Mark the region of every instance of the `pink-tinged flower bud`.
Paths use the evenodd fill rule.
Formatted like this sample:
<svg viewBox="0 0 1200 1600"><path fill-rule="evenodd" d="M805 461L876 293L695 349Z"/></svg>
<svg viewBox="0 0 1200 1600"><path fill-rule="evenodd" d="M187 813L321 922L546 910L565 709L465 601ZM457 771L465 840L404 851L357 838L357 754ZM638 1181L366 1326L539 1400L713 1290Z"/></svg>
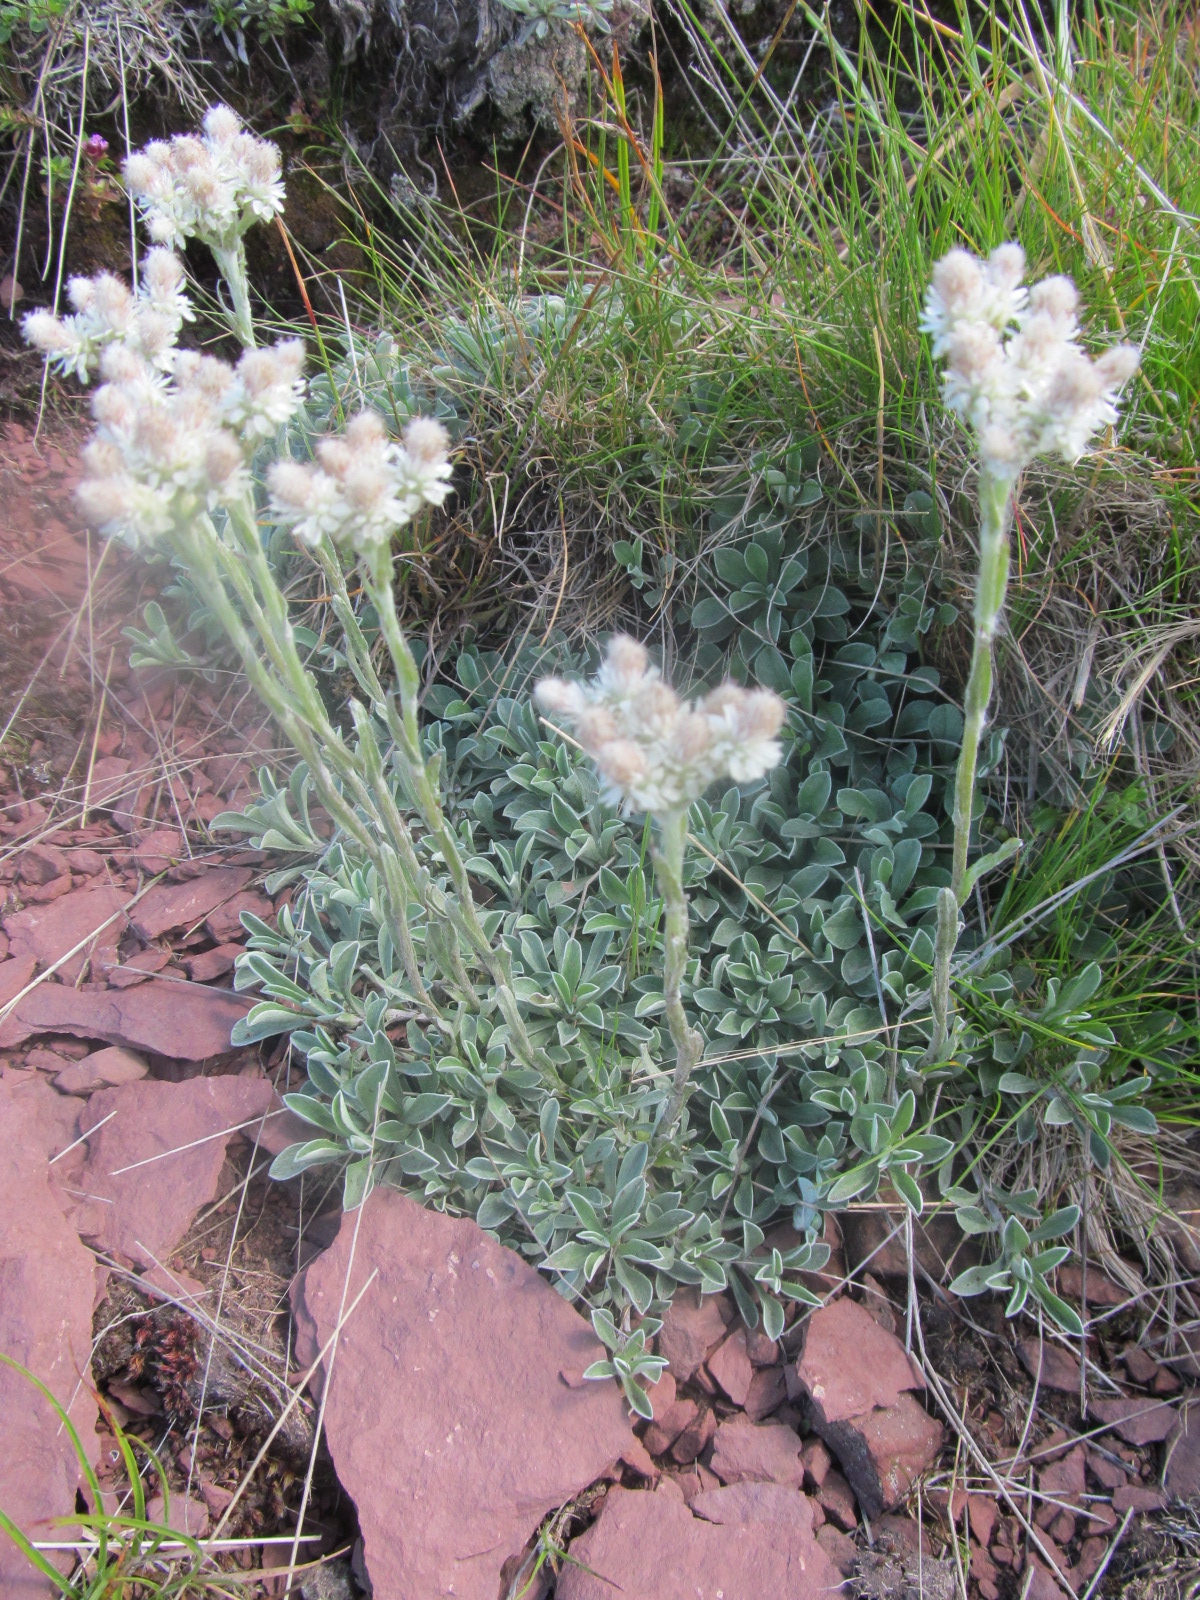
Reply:
<svg viewBox="0 0 1200 1600"><path fill-rule="evenodd" d="M281 169L281 161L279 149L269 142L252 138L245 138L236 149L236 157L247 181L257 187L266 187L277 180Z"/></svg>
<svg viewBox="0 0 1200 1600"><path fill-rule="evenodd" d="M644 647L625 635L615 635L609 642L606 652L606 662L614 678L632 687L635 681L646 673L649 667L649 656Z"/></svg>
<svg viewBox="0 0 1200 1600"><path fill-rule="evenodd" d="M221 430L213 433L206 446L204 460L206 477L214 489L221 489L237 476L244 464L243 453L236 440L227 431Z"/></svg>
<svg viewBox="0 0 1200 1600"><path fill-rule="evenodd" d="M590 707L574 712L575 727L580 743L587 752L594 756L605 745L620 738L620 728L613 714L603 707ZM575 685L562 685L569 692L574 689L576 703L582 703L582 697Z"/></svg>
<svg viewBox="0 0 1200 1600"><path fill-rule="evenodd" d="M67 281L67 297L74 311L78 313L86 313L92 306L95 300L96 286L92 279L76 276Z"/></svg>
<svg viewBox="0 0 1200 1600"><path fill-rule="evenodd" d="M670 736L668 747L670 756L680 763L688 765L696 762L708 752L713 742L711 726L707 718L697 713L685 711L680 715Z"/></svg>
<svg viewBox="0 0 1200 1600"><path fill-rule="evenodd" d="M113 342L102 351L99 364L102 377L111 382L133 384L146 383L152 377L150 369L142 356L127 344Z"/></svg>
<svg viewBox="0 0 1200 1600"><path fill-rule="evenodd" d="M978 261L967 251L953 248L935 264L932 274L932 287L950 313L959 312L968 308L981 287L981 273Z"/></svg>
<svg viewBox="0 0 1200 1600"><path fill-rule="evenodd" d="M535 697L542 710L549 716L577 717L582 714L586 703L583 692L579 686L559 678L548 678L540 681L535 687Z"/></svg>
<svg viewBox="0 0 1200 1600"><path fill-rule="evenodd" d="M220 145L231 143L241 131L241 119L227 106L219 104L209 109L203 120L204 131L213 142Z"/></svg>
<svg viewBox="0 0 1200 1600"><path fill-rule="evenodd" d="M93 477L97 478L115 476L123 470L124 459L121 451L115 443L110 440L102 438L94 438L86 445L81 453L83 462Z"/></svg>
<svg viewBox="0 0 1200 1600"><path fill-rule="evenodd" d="M315 470L310 466L294 461L285 460L275 463L270 469L268 475L268 486L273 497L282 507L300 514L307 512L312 505Z"/></svg>
<svg viewBox="0 0 1200 1600"><path fill-rule="evenodd" d="M988 323L967 323L954 331L949 344L948 366L971 385L978 384L1002 357L1002 348L997 330Z"/></svg>
<svg viewBox="0 0 1200 1600"><path fill-rule="evenodd" d="M343 438L321 440L316 447L316 453L321 466L325 472L338 479L344 478L354 461L354 453Z"/></svg>
<svg viewBox="0 0 1200 1600"><path fill-rule="evenodd" d="M1044 279L1032 286L1029 297L1032 310L1049 316L1059 322L1068 322L1074 318L1078 305L1078 293L1072 280L1064 275L1056 275Z"/></svg>
<svg viewBox="0 0 1200 1600"><path fill-rule="evenodd" d="M372 410L364 410L352 417L346 425L345 438L348 445L355 451L374 450L387 443L387 433L379 414Z"/></svg>
<svg viewBox="0 0 1200 1600"><path fill-rule="evenodd" d="M179 325L172 317L144 305L137 317L135 332L136 343L143 353L152 360L159 361L168 350L173 348Z"/></svg>
<svg viewBox="0 0 1200 1600"><path fill-rule="evenodd" d="M136 414L135 404L125 387L113 384L105 384L97 389L92 400L92 412L98 422L111 429L123 432L132 428Z"/></svg>
<svg viewBox="0 0 1200 1600"><path fill-rule="evenodd" d="M637 783L646 773L646 759L640 747L631 740L617 739L610 742L593 754L602 776L618 789L628 789Z"/></svg>
<svg viewBox="0 0 1200 1600"><path fill-rule="evenodd" d="M680 700L671 688L658 679L648 679L632 694L631 713L647 730L665 736L680 711Z"/></svg>
<svg viewBox="0 0 1200 1600"><path fill-rule="evenodd" d="M441 423L431 418L417 417L410 421L404 431L403 438L404 449L413 462L420 466L429 466L445 461L450 447L449 435Z"/></svg>
<svg viewBox="0 0 1200 1600"><path fill-rule="evenodd" d="M235 380L233 368L218 358L189 351L176 354L173 373L177 390L182 393L193 393L212 405L219 405L228 394Z"/></svg>
<svg viewBox="0 0 1200 1600"><path fill-rule="evenodd" d="M1009 242L999 246L991 252L988 261L987 273L992 284L1004 290L1013 290L1022 283L1026 268L1025 252L1019 243Z"/></svg>
<svg viewBox="0 0 1200 1600"><path fill-rule="evenodd" d="M122 170L126 186L135 198L147 194L158 179L161 169L146 151L132 154L124 161Z"/></svg>
<svg viewBox="0 0 1200 1600"><path fill-rule="evenodd" d="M167 295L180 287L184 279L183 265L173 251L157 246L148 252L143 263L142 272L147 288L156 294Z"/></svg>
<svg viewBox="0 0 1200 1600"><path fill-rule="evenodd" d="M27 313L21 320L22 333L25 340L48 356L59 354L70 349L75 341L60 319L47 310L37 310Z"/></svg>
<svg viewBox="0 0 1200 1600"><path fill-rule="evenodd" d="M369 516L377 512L387 500L391 486L391 479L384 463L369 459L354 462L342 480L343 491L353 511L361 516Z"/></svg>
<svg viewBox="0 0 1200 1600"><path fill-rule="evenodd" d="M735 712L740 701L742 692L739 686L731 682L726 682L710 692L701 699L698 709L706 715L721 718L728 712Z"/></svg>
<svg viewBox="0 0 1200 1600"><path fill-rule="evenodd" d="M124 331L128 326L133 312L133 298L127 286L111 274L102 273L94 281L94 296L90 308L97 317L115 331Z"/></svg>
<svg viewBox="0 0 1200 1600"><path fill-rule="evenodd" d="M82 478L77 487L75 497L89 522L100 527L121 523L132 517L135 507L135 498L131 482L123 477Z"/></svg>
<svg viewBox="0 0 1200 1600"><path fill-rule="evenodd" d="M210 173L212 166L212 156L203 141L192 135L175 136L168 144L158 146L163 150L162 161L181 175L189 174L197 170Z"/></svg>
<svg viewBox="0 0 1200 1600"><path fill-rule="evenodd" d="M786 713L783 701L771 691L758 689L745 693L737 717L738 730L747 740L760 740L773 738L781 729Z"/></svg>
<svg viewBox="0 0 1200 1600"><path fill-rule="evenodd" d="M1051 416L1062 415L1093 403L1100 395L1104 386L1093 364L1076 347L1068 346L1064 350L1049 385L1046 408Z"/></svg>
<svg viewBox="0 0 1200 1600"><path fill-rule="evenodd" d="M1105 388L1116 390L1123 386L1136 372L1140 363L1140 351L1127 343L1110 347L1100 354L1095 363L1095 368Z"/></svg>

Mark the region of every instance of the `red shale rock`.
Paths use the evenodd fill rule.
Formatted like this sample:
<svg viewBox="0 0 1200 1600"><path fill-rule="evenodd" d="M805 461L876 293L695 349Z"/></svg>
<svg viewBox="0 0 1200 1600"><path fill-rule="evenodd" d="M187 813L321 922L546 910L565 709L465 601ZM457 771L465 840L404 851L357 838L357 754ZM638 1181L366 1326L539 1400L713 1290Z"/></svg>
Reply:
<svg viewBox="0 0 1200 1600"><path fill-rule="evenodd" d="M799 1494L786 1503L787 1512L779 1513L770 1496L719 1506L720 1524L702 1520L670 1496L612 1489L597 1521L569 1547L574 1564L565 1564L556 1589L559 1600L683 1600L828 1600L837 1591L840 1578L812 1533L810 1504ZM746 1516L744 1521L725 1521L734 1516Z"/></svg>
<svg viewBox="0 0 1200 1600"><path fill-rule="evenodd" d="M132 926L142 939L149 942L174 929L188 929L202 924L215 909L245 888L253 875L248 868L227 867L207 870L198 877L179 883L164 883L151 888L131 913Z"/></svg>
<svg viewBox="0 0 1200 1600"><path fill-rule="evenodd" d="M710 1374L721 1389L736 1406L745 1406L754 1370L747 1353L746 1330L739 1326L734 1333L730 1334L707 1359L706 1365Z"/></svg>
<svg viewBox="0 0 1200 1600"><path fill-rule="evenodd" d="M144 1267L164 1262L184 1235L199 1207L214 1199L231 1129L271 1109L274 1088L263 1078L224 1076L190 1079L180 1083L146 1080L100 1091L88 1100L85 1126L95 1127L77 1188L93 1198L82 1202L74 1220L80 1233L103 1251L116 1251Z"/></svg>
<svg viewBox="0 0 1200 1600"><path fill-rule="evenodd" d="M800 1458L801 1442L794 1430L780 1422L753 1423L736 1415L716 1428L712 1457L712 1471L726 1484L748 1481L773 1482L798 1490L803 1483L804 1467Z"/></svg>
<svg viewBox="0 0 1200 1600"><path fill-rule="evenodd" d="M865 1515L872 1520L883 1511L894 1509L906 1496L917 1478L933 1466L940 1452L944 1436L943 1426L929 1416L911 1394L903 1393L894 1406L876 1409L820 1428L821 1436L837 1457Z"/></svg>
<svg viewBox="0 0 1200 1600"><path fill-rule="evenodd" d="M1165 1454L1164 1487L1171 1496L1186 1499L1200 1497L1200 1401L1192 1400L1180 1408L1177 1420L1167 1441Z"/></svg>
<svg viewBox="0 0 1200 1600"><path fill-rule="evenodd" d="M1049 1341L1043 1340L1040 1345L1037 1337L1028 1337L1017 1340L1018 1355L1029 1374L1037 1380L1040 1387L1078 1396L1080 1388L1080 1369L1078 1361L1070 1352Z"/></svg>
<svg viewBox="0 0 1200 1600"><path fill-rule="evenodd" d="M65 1067L54 1078L55 1087L64 1094L89 1095L95 1090L105 1087L113 1087L143 1079L148 1070L146 1061L134 1053L119 1047L109 1046Z"/></svg>
<svg viewBox="0 0 1200 1600"><path fill-rule="evenodd" d="M341 1312L370 1284L344 1325L332 1370L325 1417L326 1437L339 1480L356 1504L375 1600L424 1600L433 1594L463 1600L496 1600L503 1564L521 1550L544 1516L600 1477L631 1447L628 1411L615 1383L593 1381L570 1387L559 1374L582 1371L601 1351L588 1324L521 1257L497 1244L468 1219L449 1219L391 1190L376 1190L359 1211L345 1215L336 1241L298 1280L293 1296L305 1364L333 1334ZM670 1504L665 1494L634 1497Z"/></svg>
<svg viewBox="0 0 1200 1600"><path fill-rule="evenodd" d="M677 1291L667 1312L657 1339L657 1352L666 1358L678 1384L687 1382L701 1365L710 1349L725 1337L726 1326L722 1311L722 1296L702 1296L689 1288Z"/></svg>
<svg viewBox="0 0 1200 1600"><path fill-rule="evenodd" d="M1120 1437L1129 1443L1137 1446L1161 1441L1167 1438L1175 1424L1178 1413L1175 1407L1164 1402L1138 1397L1120 1397L1109 1399L1097 1399L1090 1402L1090 1411L1098 1422L1109 1424Z"/></svg>
<svg viewBox="0 0 1200 1600"><path fill-rule="evenodd" d="M810 1401L819 1433L824 1425L860 1415L874 1408L894 1406L902 1392L926 1387L899 1340L876 1322L864 1306L844 1296L810 1315L803 1352L795 1368L798 1381Z"/></svg>
<svg viewBox="0 0 1200 1600"><path fill-rule="evenodd" d="M0 1346L0 1351L32 1370L68 1410L85 1443L95 1434L96 1406L87 1385L94 1290L94 1262L62 1212L47 1177L44 1129L38 1127L31 1100L0 1082ZM0 1505L26 1535L39 1540L71 1538L70 1531L54 1531L48 1519L73 1513L80 1478L78 1459L50 1404L19 1374L0 1364L0 1417L3 1423L0 1457ZM0 1537L0 1594L22 1600L55 1592L50 1584L38 1577L10 1540Z"/></svg>
<svg viewBox="0 0 1200 1600"><path fill-rule="evenodd" d="M10 942L10 957L33 956L41 969L52 965L77 946L95 936L95 944L80 951L57 969L63 983L74 984L89 957L104 964L116 964L118 942L125 929L120 913L130 896L105 883L70 892L45 904L32 905L5 918L3 925Z"/></svg>
<svg viewBox="0 0 1200 1600"><path fill-rule="evenodd" d="M42 983L21 1000L0 1027L0 1048L11 1047L38 1033L65 1033L88 1039L149 1051L175 1059L198 1061L229 1052L231 1028L249 1010L252 1002L230 991L170 979L123 990L77 990L58 983Z"/></svg>

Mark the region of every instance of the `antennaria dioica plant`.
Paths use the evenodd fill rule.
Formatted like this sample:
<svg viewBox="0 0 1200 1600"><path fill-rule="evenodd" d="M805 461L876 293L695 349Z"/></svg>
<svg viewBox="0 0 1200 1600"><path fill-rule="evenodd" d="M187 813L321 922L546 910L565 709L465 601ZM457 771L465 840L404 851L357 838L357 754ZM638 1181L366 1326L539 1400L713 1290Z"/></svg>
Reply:
<svg viewBox="0 0 1200 1600"><path fill-rule="evenodd" d="M1010 528L1019 473L1039 455L1056 454L1071 462L1083 455L1097 429L1117 421L1116 394L1137 368L1138 352L1130 345L1115 345L1092 362L1078 345L1077 294L1071 279L1054 275L1024 289L1025 255L1018 243L999 245L984 263L962 249L953 250L935 264L921 325L932 337L933 355L948 358L943 380L945 404L976 433L979 464L979 562L974 599L972 660L964 700L964 725L953 798L953 860L950 885L938 895L936 958L931 997L935 1025L929 1055L936 1060L945 1046L948 1026L950 961L958 938L958 914L978 878L1020 848L1015 837L968 868L979 747L992 692L994 644L1002 617L1008 579Z"/></svg>
<svg viewBox="0 0 1200 1600"><path fill-rule="evenodd" d="M938 908L955 889L936 851L954 755L972 739L973 790L983 716L969 735L918 650L938 611L914 576L895 588L887 616L852 592L852 560L836 539L799 537L823 501L803 444L764 461L730 516L742 530L705 565L691 623L698 672L713 682L727 668L763 687L723 683L684 705L633 640L614 639L592 685L579 684L590 664L559 645L498 656L464 646L448 679L423 684L420 655L398 621L392 564L417 519L448 496L455 403L436 373L481 374L511 346L536 359L568 335L586 340L579 307L558 296L530 297L471 326L447 324L438 365L416 377L388 336L305 385L297 341L257 348L241 235L283 203L277 163L220 108L199 140L175 141L131 173L158 238L203 237L215 250L244 354L234 367L176 346L190 311L180 264L164 244L149 252L135 293L111 277L71 284L72 318L30 317L26 332L65 370L101 374L83 503L105 532L171 553L300 760L283 788L264 771L259 802L219 821L290 857L275 880L302 873L306 892L270 926L252 918L236 984L261 992L235 1042L287 1033L307 1065L308 1086L284 1097L316 1135L275 1160L276 1177L343 1162L348 1206L380 1181L405 1185L431 1206L471 1215L589 1305L633 1405L656 1365L629 1318L663 1308L679 1284L731 1290L747 1323L782 1332L787 1301L813 1302L801 1275L825 1264L820 1211L888 1185L918 1212L930 1170L968 1223L1029 1217L1029 1203L954 1171L979 1122L978 1081L1020 1103L1013 1116L1041 1127L1032 1105L1071 1106L1100 1139L1138 1109L1096 1077L1107 1046L1078 985L1057 994L1054 1015L1011 1033L1011 981L1003 955L962 983L953 1060L929 1033L930 986L941 959ZM310 570L338 624L336 639L318 639L292 622L283 581ZM1040 1030L1074 1052L1053 1095L1034 1096L1020 1071ZM157 610L139 647L186 661ZM1041 1255L1026 1289L1061 1320ZM332 434L344 377L363 409ZM998 1271L1027 1272L1009 1229ZM334 677L354 685L339 716L328 707ZM709 398L686 396L690 423L708 426ZM334 824L327 840L309 817L314 798ZM525 688L536 677L545 724Z"/></svg>

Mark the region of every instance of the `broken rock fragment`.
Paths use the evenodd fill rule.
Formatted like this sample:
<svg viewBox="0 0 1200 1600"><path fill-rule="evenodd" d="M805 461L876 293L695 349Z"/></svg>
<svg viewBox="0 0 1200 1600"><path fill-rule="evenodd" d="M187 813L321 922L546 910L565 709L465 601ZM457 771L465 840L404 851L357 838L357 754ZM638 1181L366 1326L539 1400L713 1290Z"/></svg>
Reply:
<svg viewBox="0 0 1200 1600"><path fill-rule="evenodd" d="M230 991L172 979L144 984L124 990L77 990L62 983L39 983L0 1025L0 1048L13 1046L38 1033L72 1034L78 1037L151 1052L179 1060L198 1061L228 1053L233 1025L247 1014L252 1002Z"/></svg>
<svg viewBox="0 0 1200 1600"><path fill-rule="evenodd" d="M718 1295L702 1296L691 1288L677 1291L664 1318L662 1328L657 1337L657 1352L666 1358L677 1383L686 1383L702 1364L709 1350L725 1338L726 1324L722 1311L723 1297Z"/></svg>
<svg viewBox="0 0 1200 1600"><path fill-rule="evenodd" d="M871 1519L899 1504L915 1480L935 1462L944 1436L941 1425L928 1416L910 1391L924 1388L924 1379L898 1339L857 1303L843 1297L813 1313L807 1325L805 1346L794 1370L798 1388L807 1397L815 1430L836 1456L865 1515Z"/></svg>
<svg viewBox="0 0 1200 1600"><path fill-rule="evenodd" d="M0 1083L0 1314L0 1352L31 1370L65 1406L84 1441L93 1438L97 1411L89 1384L91 1318L94 1298L94 1263L60 1208L46 1176L44 1130L37 1125L35 1098L12 1091L7 1083ZM72 1531L53 1527L51 1519L73 1513L80 1479L79 1461L54 1409L28 1381L11 1368L0 1363L0 1415L4 1450L0 1450L0 1507L29 1538L39 1540L71 1539ZM9 1538L0 1536L0 1594L27 1600L56 1592L50 1583L39 1577Z"/></svg>
<svg viewBox="0 0 1200 1600"><path fill-rule="evenodd" d="M769 1482L799 1490L804 1478L804 1468L801 1458L801 1441L793 1429L780 1422L753 1423L736 1416L717 1427L712 1456L712 1471L727 1485L748 1481Z"/></svg>
<svg viewBox="0 0 1200 1600"><path fill-rule="evenodd" d="M393 1190L379 1189L344 1219L335 1242L299 1279L292 1299L306 1349L298 1352L305 1365L330 1338L345 1314L329 1381L324 1427L338 1479L356 1504L374 1600L423 1600L434 1595L464 1600L496 1600L505 1563L520 1552L545 1516L601 1477L632 1447L628 1410L614 1382L566 1383L559 1374L580 1372L601 1354L591 1328L538 1273L467 1220L431 1212ZM648 1493L637 1498L669 1504L668 1496Z"/></svg>
<svg viewBox="0 0 1200 1600"><path fill-rule="evenodd" d="M115 1251L146 1268L164 1262L182 1238L199 1208L214 1199L228 1141L239 1125L262 1117L274 1101L274 1088L263 1078L219 1076L172 1083L149 1079L97 1092L88 1101L85 1126L95 1128L77 1187L87 1198L74 1218L80 1233L103 1251Z"/></svg>
<svg viewBox="0 0 1200 1600"><path fill-rule="evenodd" d="M715 1495L696 1495L696 1502L707 1502L704 1520L671 1496L614 1489L610 1490L598 1520L570 1546L571 1563L564 1565L556 1589L560 1600L719 1600L827 1600L836 1593L841 1579L813 1534L811 1504L790 1490L791 1499L777 1504L778 1497L756 1496L714 1505Z"/></svg>
<svg viewBox="0 0 1200 1600"><path fill-rule="evenodd" d="M797 1377L810 1402L817 1427L860 1415L877 1407L892 1407L904 1391L925 1388L924 1380L910 1360L902 1344L870 1315L864 1306L844 1296L810 1315L807 1327L804 1348L796 1369Z"/></svg>
<svg viewBox="0 0 1200 1600"><path fill-rule="evenodd" d="M864 1414L824 1426L819 1431L835 1455L867 1518L874 1518L900 1504L918 1478L937 1462L945 1433L941 1425L927 1414L911 1393L903 1393L893 1407L877 1408Z"/></svg>

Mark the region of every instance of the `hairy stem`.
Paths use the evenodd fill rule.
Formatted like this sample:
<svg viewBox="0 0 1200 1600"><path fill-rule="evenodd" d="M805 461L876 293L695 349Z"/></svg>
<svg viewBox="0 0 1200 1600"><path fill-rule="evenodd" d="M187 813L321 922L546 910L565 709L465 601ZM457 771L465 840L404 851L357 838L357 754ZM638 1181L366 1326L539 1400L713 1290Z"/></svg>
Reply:
<svg viewBox="0 0 1200 1600"><path fill-rule="evenodd" d="M382 708L394 743L395 757L404 786L438 848L454 886L455 897L446 903L443 912L462 936L475 959L492 978L516 1054L529 1065L543 1070L548 1064L532 1042L514 1001L511 965L505 947L491 939L482 925L459 842L445 814L439 784L425 759L421 744L418 710L420 679L416 662L397 617L391 571L391 547L361 561L364 589L376 610L397 682L396 696L382 695Z"/></svg>
<svg viewBox="0 0 1200 1600"><path fill-rule="evenodd" d="M940 1059L948 1036L950 963L958 937L958 904L952 890L944 887L938 891L935 953L930 998L933 1021L933 1032L926 1056L928 1063Z"/></svg>
<svg viewBox="0 0 1200 1600"><path fill-rule="evenodd" d="M245 349L255 349L256 343L244 243L239 237L232 246L225 247L209 244L222 279L228 288L231 304L230 321L234 334Z"/></svg>
<svg viewBox="0 0 1200 1600"><path fill-rule="evenodd" d="M974 636L971 668L964 698L964 726L953 797L953 849L951 887L939 893L937 935L931 993L933 1033L926 1059L937 1059L945 1045L950 1011L950 964L958 937L957 912L964 902L979 748L992 692L994 643L1001 619L1007 586L1013 479L981 467L979 565L974 604Z"/></svg>
<svg viewBox="0 0 1200 1600"><path fill-rule="evenodd" d="M981 468L980 481L981 516L979 566L974 605L974 636L972 662L964 700L964 727L955 783L953 817L954 837L951 889L960 908L963 902L979 747L992 691L994 646L1005 599L1008 577L1012 479Z"/></svg>
<svg viewBox="0 0 1200 1600"><path fill-rule="evenodd" d="M688 1024L681 997L682 982L686 971L688 947L688 904L683 884L684 853L687 828L687 810L681 806L659 818L659 842L654 854L655 878L664 900L664 997L666 1017L676 1055L676 1062L672 1090L656 1136L656 1147L664 1142L680 1115L686 1102L689 1080L703 1050L703 1037Z"/></svg>

